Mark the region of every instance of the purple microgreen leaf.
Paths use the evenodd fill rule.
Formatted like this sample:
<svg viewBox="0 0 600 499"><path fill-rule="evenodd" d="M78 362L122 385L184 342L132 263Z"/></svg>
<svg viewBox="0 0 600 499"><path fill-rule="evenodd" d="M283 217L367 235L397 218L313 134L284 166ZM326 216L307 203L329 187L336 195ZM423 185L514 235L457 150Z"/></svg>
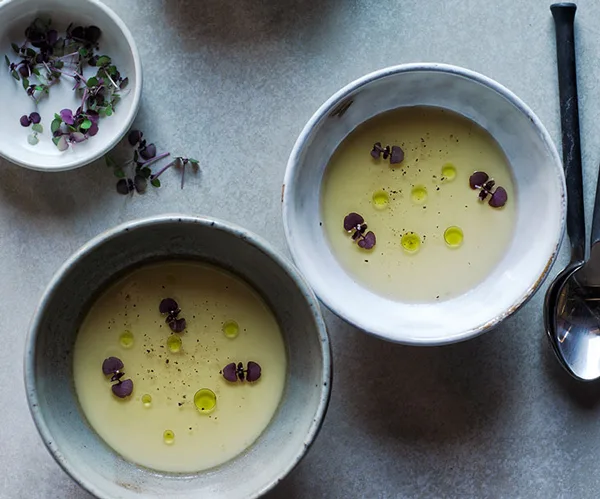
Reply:
<svg viewBox="0 0 600 499"><path fill-rule="evenodd" d="M122 371L118 371L113 374L110 380L112 382L118 381L126 374Z"/></svg>
<svg viewBox="0 0 600 499"><path fill-rule="evenodd" d="M482 189L479 194L479 196L478 196L480 201L484 201L487 197L489 193L487 190L483 189Z"/></svg>
<svg viewBox="0 0 600 499"><path fill-rule="evenodd" d="M506 203L508 198L506 190L500 186L496 188L489 201L489 205L494 208L499 208L503 207Z"/></svg>
<svg viewBox="0 0 600 499"><path fill-rule="evenodd" d="M69 109L64 109L60 111L60 116L62 121L67 124L72 126L75 122L72 111Z"/></svg>
<svg viewBox="0 0 600 499"><path fill-rule="evenodd" d="M129 84L129 80L128 77L126 77L120 82L119 87L121 90L125 89L128 85Z"/></svg>
<svg viewBox="0 0 600 499"><path fill-rule="evenodd" d="M32 112L29 116L30 121L35 124L39 124L41 120L41 118L40 114L36 112Z"/></svg>
<svg viewBox="0 0 600 499"><path fill-rule="evenodd" d="M482 171L476 171L470 176L469 180L469 184L472 190L478 189L482 187L487 182L489 178L488 174Z"/></svg>
<svg viewBox="0 0 600 499"><path fill-rule="evenodd" d="M137 130L131 130L128 135L128 140L131 146L135 146L137 144L142 140L143 134L141 131Z"/></svg>
<svg viewBox="0 0 600 499"><path fill-rule="evenodd" d="M169 326L172 331L178 333L180 333L184 331L186 327L186 321L183 317L179 319L173 319L173 320L169 322Z"/></svg>
<svg viewBox="0 0 600 499"><path fill-rule="evenodd" d="M404 151L398 146L395 145L391 147L390 164L396 164L401 163L404 159Z"/></svg>
<svg viewBox="0 0 600 499"><path fill-rule="evenodd" d="M79 143L84 141L88 139L87 138L83 133L79 132L74 132L69 135L69 138L72 142Z"/></svg>
<svg viewBox="0 0 600 499"><path fill-rule="evenodd" d="M246 377L247 382L254 382L258 380L261 376L261 366L257 363L253 361L249 361L247 364Z"/></svg>
<svg viewBox="0 0 600 499"><path fill-rule="evenodd" d="M109 375L121 370L124 368L124 364L119 358L113 357L107 357L103 362L102 366L102 370L105 375Z"/></svg>
<svg viewBox="0 0 600 499"><path fill-rule="evenodd" d="M152 143L151 143L139 151L140 156L145 160L149 160L155 157L156 155L156 146Z"/></svg>
<svg viewBox="0 0 600 499"><path fill-rule="evenodd" d="M159 310L161 314L173 314L174 312L179 310L179 308L178 304L174 299L170 298L164 298L159 305Z"/></svg>
<svg viewBox="0 0 600 499"><path fill-rule="evenodd" d="M68 137L66 135L62 135L56 143L56 147L57 147L59 151L65 151L67 148L68 150L68 142L66 137Z"/></svg>
<svg viewBox="0 0 600 499"><path fill-rule="evenodd" d="M126 379L128 380L120 381L116 384L112 386L112 390L115 395L120 398L124 398L130 396L133 391L133 383L131 379Z"/></svg>
<svg viewBox="0 0 600 499"><path fill-rule="evenodd" d="M118 181L116 185L116 189L119 194L126 195L130 193L129 185L128 180L131 180L129 179L125 179L123 178Z"/></svg>
<svg viewBox="0 0 600 499"><path fill-rule="evenodd" d="M363 238L358 241L358 246L364 249L368 250L373 248L374 247L376 243L376 239L375 234L371 231L369 231Z"/></svg>
<svg viewBox="0 0 600 499"><path fill-rule="evenodd" d="M364 223L364 218L359 214L353 212L349 214L344 218L344 228L346 231L350 231L354 229L358 226Z"/></svg>
<svg viewBox="0 0 600 499"><path fill-rule="evenodd" d="M236 365L235 363L231 363L227 365L222 369L222 374L225 379L230 382L236 382L237 380L237 370Z"/></svg>
<svg viewBox="0 0 600 499"><path fill-rule="evenodd" d="M90 43L93 44L97 43L97 42L101 36L101 30L97 26L91 25L85 28L84 38Z"/></svg>
<svg viewBox="0 0 600 499"><path fill-rule="evenodd" d="M486 191L491 191L495 185L495 181L493 179L488 181L484 184L483 189L488 190Z"/></svg>
<svg viewBox="0 0 600 499"><path fill-rule="evenodd" d="M384 148L382 156L384 160L389 158L388 157L390 156L391 152L390 146L388 145Z"/></svg>
<svg viewBox="0 0 600 499"><path fill-rule="evenodd" d="M23 115L20 119L20 122L21 126L25 127L29 127L31 125L31 121L29 117L27 115Z"/></svg>
<svg viewBox="0 0 600 499"><path fill-rule="evenodd" d="M97 123L92 123L91 127L87 130L87 134L90 136L94 136L98 133L99 129L99 127Z"/></svg>

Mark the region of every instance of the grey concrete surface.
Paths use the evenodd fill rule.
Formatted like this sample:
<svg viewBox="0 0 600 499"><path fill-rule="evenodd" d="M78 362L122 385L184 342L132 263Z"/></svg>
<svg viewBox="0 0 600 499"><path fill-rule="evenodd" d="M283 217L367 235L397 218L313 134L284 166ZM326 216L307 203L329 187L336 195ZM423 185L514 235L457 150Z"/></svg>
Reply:
<svg viewBox="0 0 600 499"><path fill-rule="evenodd" d="M181 192L175 171L164 174L164 187L143 197L125 198L114 193L114 177L102 162L71 172L50 175L26 170L0 160L0 338L0 386L1 498L84 499L89 497L61 471L43 447L28 413L22 381L22 358L25 330L43 289L58 266L80 245L103 230L135 217L171 211L211 215L239 223L269 239L277 248L287 253L280 213L281 184L288 155L298 133L317 107L340 86L376 68L404 62L433 61L457 64L484 73L511 88L534 109L557 142L560 138L553 24L547 0L106 0L131 28L141 52L145 74L144 94L137 124L161 148L199 158L202 168ZM322 432L307 458L268 498L377 498L432 497L583 498L600 496L600 384L580 385L570 379L557 364L543 334L541 305L546 285L525 307L493 332L469 342L441 348L415 348L383 343L356 330L326 312L334 352L335 374L331 404ZM600 85L600 2L581 0L577 17L577 43L586 204L590 217L600 154ZM552 277L568 258L564 247Z"/></svg>

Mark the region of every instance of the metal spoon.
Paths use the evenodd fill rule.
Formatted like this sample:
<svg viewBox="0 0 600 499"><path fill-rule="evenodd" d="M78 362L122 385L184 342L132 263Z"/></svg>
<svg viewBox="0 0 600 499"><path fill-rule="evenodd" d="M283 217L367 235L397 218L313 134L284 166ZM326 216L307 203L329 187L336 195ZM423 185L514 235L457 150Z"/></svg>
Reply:
<svg viewBox="0 0 600 499"><path fill-rule="evenodd" d="M568 204L566 222L571 248L571 259L567 267L556 277L547 290L544 305L544 321L547 334L558 358L570 374L579 379L592 379L600 375L600 364L597 374L592 374L588 369L581 366L581 360L587 354L578 348L586 347L588 342L575 342L573 328L565 337L565 325L570 323L565 321L566 302L563 290L572 289L571 282L567 288L566 283L583 265L585 257L585 225L583 199L581 156L574 37L574 18L577 5L570 3L557 3L550 7L555 23L562 134L563 158L567 187ZM597 198L595 213L599 204Z"/></svg>

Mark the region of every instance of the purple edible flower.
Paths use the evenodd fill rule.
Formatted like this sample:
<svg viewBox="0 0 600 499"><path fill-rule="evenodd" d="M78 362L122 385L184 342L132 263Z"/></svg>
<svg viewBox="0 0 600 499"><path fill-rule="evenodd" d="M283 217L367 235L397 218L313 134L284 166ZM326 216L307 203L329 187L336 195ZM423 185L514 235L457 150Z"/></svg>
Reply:
<svg viewBox="0 0 600 499"><path fill-rule="evenodd" d="M113 374L123 369L124 365L122 361L118 358L114 357L109 357L103 361L102 368L103 374L108 375Z"/></svg>

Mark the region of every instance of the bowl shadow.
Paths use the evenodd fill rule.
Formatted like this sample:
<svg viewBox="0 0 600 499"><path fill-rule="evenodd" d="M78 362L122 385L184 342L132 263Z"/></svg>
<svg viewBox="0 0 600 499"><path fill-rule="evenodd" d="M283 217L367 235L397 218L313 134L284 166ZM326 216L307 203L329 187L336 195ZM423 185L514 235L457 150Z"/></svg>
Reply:
<svg viewBox="0 0 600 499"><path fill-rule="evenodd" d="M197 47L200 42L212 42L227 45L242 45L267 43L278 40L292 40L299 36L303 38L320 30L331 15L335 12L336 6L341 0L322 2L315 0L281 0L277 1L261 0L162 0L160 8L166 24L179 30L181 41L186 47Z"/></svg>

